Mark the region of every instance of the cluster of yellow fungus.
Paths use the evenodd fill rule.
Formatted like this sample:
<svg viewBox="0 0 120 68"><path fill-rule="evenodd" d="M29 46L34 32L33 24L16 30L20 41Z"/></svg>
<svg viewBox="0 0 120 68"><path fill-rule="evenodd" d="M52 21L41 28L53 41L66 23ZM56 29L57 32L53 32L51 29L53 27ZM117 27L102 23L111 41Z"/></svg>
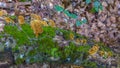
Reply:
<svg viewBox="0 0 120 68"><path fill-rule="evenodd" d="M100 51L99 52L100 57L101 56L105 56L106 54L107 57L111 57L112 56L112 52Z"/></svg>
<svg viewBox="0 0 120 68"><path fill-rule="evenodd" d="M85 67L81 66L72 65L71 68L83 68Z"/></svg>
<svg viewBox="0 0 120 68"><path fill-rule="evenodd" d="M95 45L88 51L90 55L92 55L96 54L99 49L99 46L97 45Z"/></svg>
<svg viewBox="0 0 120 68"><path fill-rule="evenodd" d="M85 39L81 39L77 38L75 41L78 43L86 44L87 42L87 40Z"/></svg>
<svg viewBox="0 0 120 68"><path fill-rule="evenodd" d="M16 23L9 17L5 17L4 19L6 22L7 23Z"/></svg>
<svg viewBox="0 0 120 68"><path fill-rule="evenodd" d="M38 37L39 34L41 34L44 31L42 30L42 26L47 26L50 25L50 26L55 27L55 22L53 20L48 20L48 23L45 21L42 20L41 17L38 15L37 14L31 14L31 26L35 34L36 34L36 37ZM48 24L49 23L49 24Z"/></svg>
<svg viewBox="0 0 120 68"><path fill-rule="evenodd" d="M40 22L42 26L48 26L47 22L40 19L42 18L38 15L36 14L31 14L31 20L36 20Z"/></svg>
<svg viewBox="0 0 120 68"><path fill-rule="evenodd" d="M72 33L69 34L70 40L74 40L74 34Z"/></svg>
<svg viewBox="0 0 120 68"><path fill-rule="evenodd" d="M43 32L43 30L41 24L39 20L33 20L33 22L32 20L30 24L32 29L33 29L34 33L36 36L37 37L39 37L37 36Z"/></svg>
<svg viewBox="0 0 120 68"><path fill-rule="evenodd" d="M112 52L107 52L107 56L110 57L113 55Z"/></svg>
<svg viewBox="0 0 120 68"><path fill-rule="evenodd" d="M4 14L2 10L0 12L0 16L4 16L2 15Z"/></svg>
<svg viewBox="0 0 120 68"><path fill-rule="evenodd" d="M0 16L7 15L7 11L3 10L0 11Z"/></svg>
<svg viewBox="0 0 120 68"><path fill-rule="evenodd" d="M87 42L87 40L86 39L82 39L79 41L83 44L86 44Z"/></svg>
<svg viewBox="0 0 120 68"><path fill-rule="evenodd" d="M36 36L37 37L39 37L37 36L43 32L42 26L46 26L51 25L49 26L55 27L55 22L52 20L48 20L49 24L45 21L43 21L39 15L35 14L31 14L30 17L31 15L31 24L30 22L31 27L33 30ZM21 26L22 25L25 23L25 19L24 16L20 15L19 17L18 15L18 22ZM4 17L4 19L6 22L7 23L16 23L9 17ZM6 11L1 10L0 12L0 16L3 16L5 12Z"/></svg>
<svg viewBox="0 0 120 68"><path fill-rule="evenodd" d="M39 20L42 25L44 26L48 26L49 25L53 27L55 27L55 22L52 20L48 20L49 24L45 21L43 21L39 15L35 14L31 14L31 20Z"/></svg>
<svg viewBox="0 0 120 68"><path fill-rule="evenodd" d="M56 27L55 22L52 20L50 20L48 21L50 26L55 27Z"/></svg>
<svg viewBox="0 0 120 68"><path fill-rule="evenodd" d="M35 14L31 14L31 20L41 20L41 17L39 15Z"/></svg>
<svg viewBox="0 0 120 68"><path fill-rule="evenodd" d="M30 22L31 27L34 32L34 33L36 36L37 38L38 36L38 35L42 33L43 31L42 26L46 26L48 24L44 21L42 21L40 16L36 14L31 14L31 24Z"/></svg>
<svg viewBox="0 0 120 68"><path fill-rule="evenodd" d="M39 20L42 26L48 26L48 25L46 21Z"/></svg>
<svg viewBox="0 0 120 68"><path fill-rule="evenodd" d="M80 39L78 38L77 37L75 41L78 43L80 43Z"/></svg>
<svg viewBox="0 0 120 68"><path fill-rule="evenodd" d="M102 56L106 53L103 51L99 51L99 55Z"/></svg>
<svg viewBox="0 0 120 68"><path fill-rule="evenodd" d="M7 17L4 15L7 15L7 11L5 10L0 10L0 16L4 16L5 16L4 18L4 19L6 22L7 23L16 23L9 17Z"/></svg>
<svg viewBox="0 0 120 68"><path fill-rule="evenodd" d="M20 16L22 15L18 16L18 23L21 25L25 23L25 21L24 16Z"/></svg>

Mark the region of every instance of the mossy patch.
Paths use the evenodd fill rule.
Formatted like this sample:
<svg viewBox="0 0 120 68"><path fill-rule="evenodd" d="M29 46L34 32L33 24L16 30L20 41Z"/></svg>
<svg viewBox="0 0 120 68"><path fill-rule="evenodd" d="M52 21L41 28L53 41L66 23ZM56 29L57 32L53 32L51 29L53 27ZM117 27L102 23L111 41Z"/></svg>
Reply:
<svg viewBox="0 0 120 68"><path fill-rule="evenodd" d="M38 38L36 38L34 33L29 24L25 23L27 24L20 25L22 26L16 25L10 25L12 24L5 25L4 30L5 31L1 33L3 34L7 34L13 37L16 41L17 45L12 49L13 51L13 53L17 53L17 55L15 55L16 59L15 58L16 64L20 64L24 62L29 63L42 62L46 61L51 62L52 60L51 61L50 57L59 58L59 61L56 62L65 63L76 63L78 59L79 61L80 59L80 65L85 62L88 61L87 58L89 54L88 53L89 49L96 44L98 44L99 45L101 50L109 51L111 50L102 43L100 42L95 42L92 40L90 40L95 44L90 44L87 43L89 42L85 42L88 44L83 45L76 45L74 42L75 39L78 38L82 40L83 39L89 40L88 39L88 38L79 34L73 32L69 30L65 30L57 28L54 28L50 26L44 27L46 26L42 27L43 31L43 33L39 34ZM52 39L57 35L60 34L62 37L63 35L64 40L69 41L70 41L69 44L65 45L64 47L60 47L58 43ZM74 35L72 40L70 38L70 34L72 34ZM94 63L90 63L94 66L91 66L94 68L95 64ZM89 66L89 63L85 63L88 64L83 66ZM23 47L27 49L21 49L19 48L24 48ZM2 34L0 37L3 37ZM59 32L61 33L56 33Z"/></svg>

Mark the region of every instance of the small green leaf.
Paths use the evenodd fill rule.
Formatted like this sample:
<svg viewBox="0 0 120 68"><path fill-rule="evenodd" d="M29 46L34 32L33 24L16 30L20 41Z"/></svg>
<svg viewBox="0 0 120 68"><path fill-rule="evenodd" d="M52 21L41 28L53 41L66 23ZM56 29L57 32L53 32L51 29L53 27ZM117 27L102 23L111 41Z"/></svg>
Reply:
<svg viewBox="0 0 120 68"><path fill-rule="evenodd" d="M70 17L76 19L77 17L77 15L72 13L71 12Z"/></svg>
<svg viewBox="0 0 120 68"><path fill-rule="evenodd" d="M78 20L77 19L76 24L77 27L82 25L82 22Z"/></svg>
<svg viewBox="0 0 120 68"><path fill-rule="evenodd" d="M77 17L77 15L69 12L68 10L65 10L63 11L64 13L65 14L69 17L76 19Z"/></svg>
<svg viewBox="0 0 120 68"><path fill-rule="evenodd" d="M91 0L86 0L86 4L92 3L91 2Z"/></svg>
<svg viewBox="0 0 120 68"><path fill-rule="evenodd" d="M100 6L100 2L98 1L96 1L92 4L94 4L94 7L99 7Z"/></svg>
<svg viewBox="0 0 120 68"><path fill-rule="evenodd" d="M55 48L52 48L51 55L54 56L55 56L55 52L59 49Z"/></svg>
<svg viewBox="0 0 120 68"><path fill-rule="evenodd" d="M30 58L30 63L34 63L35 61L35 59L34 58Z"/></svg>
<svg viewBox="0 0 120 68"><path fill-rule="evenodd" d="M96 11L94 7L90 10L91 13L95 13Z"/></svg>
<svg viewBox="0 0 120 68"><path fill-rule="evenodd" d="M98 12L99 10L99 8L97 7L95 7L95 11Z"/></svg>
<svg viewBox="0 0 120 68"><path fill-rule="evenodd" d="M100 10L104 10L103 9L102 3L99 7Z"/></svg>
<svg viewBox="0 0 120 68"><path fill-rule="evenodd" d="M54 8L56 11L62 12L64 9L64 8L58 5L55 5Z"/></svg>
<svg viewBox="0 0 120 68"><path fill-rule="evenodd" d="M9 17L14 20L14 19L18 18L14 15Z"/></svg>
<svg viewBox="0 0 120 68"><path fill-rule="evenodd" d="M100 3L99 1L96 1L92 4L94 4L94 7L97 13L99 11Z"/></svg>
<svg viewBox="0 0 120 68"><path fill-rule="evenodd" d="M17 44L13 49L12 47L12 51L15 52L19 52L19 48Z"/></svg>
<svg viewBox="0 0 120 68"><path fill-rule="evenodd" d="M70 17L71 16L69 11L67 10L63 11L64 13L65 14Z"/></svg>

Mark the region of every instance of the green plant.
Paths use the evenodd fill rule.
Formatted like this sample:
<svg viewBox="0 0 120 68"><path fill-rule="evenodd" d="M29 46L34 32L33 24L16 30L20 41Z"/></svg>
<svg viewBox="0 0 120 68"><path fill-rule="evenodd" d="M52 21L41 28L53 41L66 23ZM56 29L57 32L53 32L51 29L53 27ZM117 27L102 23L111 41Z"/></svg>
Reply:
<svg viewBox="0 0 120 68"><path fill-rule="evenodd" d="M85 0L86 4L88 4L92 3L93 5L92 10L91 8L90 12L95 13L95 12L99 12L99 10L103 10L103 7L99 0L95 0L91 1L92 0L86 0L86 2Z"/></svg>
<svg viewBox="0 0 120 68"><path fill-rule="evenodd" d="M55 30L56 29L50 26L46 26L48 27L43 27L43 31L44 30L42 34L41 33L40 37L46 36L53 37L56 35Z"/></svg>
<svg viewBox="0 0 120 68"><path fill-rule="evenodd" d="M49 27L51 26L45 27L43 27L43 33L38 36L38 38L36 38L34 34L32 29L31 29L30 25L26 23L27 24L25 24L21 26L11 24L5 25L4 29L4 33L3 31L2 34L6 34L13 37L16 41L17 45L16 43L15 47L11 47L12 49L12 51L14 55L16 64L20 64L26 62L26 63L30 63L45 62L45 61L49 62L53 61L50 58L50 57L59 58L61 59L56 62L65 63L76 63L76 60L79 60L79 63L77 64L82 65L86 67L95 68L96 68L96 63L92 62L88 62L90 61L87 59L89 54L88 53L88 52L91 47L89 44L81 45L77 45L72 41L70 39L70 33L73 33L74 35L74 39L78 38L81 39L89 39L83 36L73 32L69 30L65 30L57 28ZM58 43L54 41L53 40L53 39L56 35L56 31L58 31L63 34L60 34L66 39L64 40L71 41L66 46L62 47L60 47ZM100 50L111 51L108 47L104 46L104 44L100 42L94 42L94 44L98 44L100 46ZM1 34L0 36L3 37Z"/></svg>
<svg viewBox="0 0 120 68"><path fill-rule="evenodd" d="M26 36L26 32L25 34L21 29L23 28L18 29L18 26L12 25L6 25L4 28L4 32L12 36L13 38L14 36L14 38L17 42L18 45L21 45L28 44L29 46L30 42L28 36ZM28 30L26 31L31 31L31 29L29 28L25 28ZM27 26L26 25L26 27L27 27ZM13 33L13 31L14 31L14 32ZM31 33L31 35L32 35L32 34Z"/></svg>
<svg viewBox="0 0 120 68"><path fill-rule="evenodd" d="M98 42L96 43L100 46L100 50L108 52L109 51L111 51L111 49L103 43L102 42Z"/></svg>
<svg viewBox="0 0 120 68"><path fill-rule="evenodd" d="M87 61L87 62L81 64L86 68L98 68L97 65L97 63L91 61Z"/></svg>
<svg viewBox="0 0 120 68"><path fill-rule="evenodd" d="M13 20L15 20L17 18L14 14L13 16L8 16Z"/></svg>

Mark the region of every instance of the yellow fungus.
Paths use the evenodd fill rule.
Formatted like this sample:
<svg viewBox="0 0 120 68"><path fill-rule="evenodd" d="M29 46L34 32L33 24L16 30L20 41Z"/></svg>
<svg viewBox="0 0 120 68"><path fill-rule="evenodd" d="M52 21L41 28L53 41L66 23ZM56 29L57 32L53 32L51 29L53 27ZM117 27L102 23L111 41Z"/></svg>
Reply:
<svg viewBox="0 0 120 68"><path fill-rule="evenodd" d="M87 40L86 39L82 39L80 40L82 44L86 44L87 42Z"/></svg>
<svg viewBox="0 0 120 68"><path fill-rule="evenodd" d="M92 55L96 54L99 49L99 46L97 45L95 45L88 51L90 55Z"/></svg>
<svg viewBox="0 0 120 68"><path fill-rule="evenodd" d="M104 51L99 51L99 55L102 56L105 54Z"/></svg>
<svg viewBox="0 0 120 68"><path fill-rule="evenodd" d="M112 56L112 52L108 52L107 55L109 57L111 57Z"/></svg>
<svg viewBox="0 0 120 68"><path fill-rule="evenodd" d="M15 23L11 18L7 17L6 17L3 19L7 22L5 23L12 23L10 22Z"/></svg>
<svg viewBox="0 0 120 68"><path fill-rule="evenodd" d="M22 16L18 16L18 23L21 25L25 23L24 17Z"/></svg>
<svg viewBox="0 0 120 68"><path fill-rule="evenodd" d="M47 22L45 21L40 21L40 23L44 26L48 26Z"/></svg>
<svg viewBox="0 0 120 68"><path fill-rule="evenodd" d="M7 11L5 10L1 10L0 12L0 16L7 15Z"/></svg>
<svg viewBox="0 0 120 68"><path fill-rule="evenodd" d="M50 20L48 21L50 26L55 27L56 27L55 22L52 20Z"/></svg>
<svg viewBox="0 0 120 68"><path fill-rule="evenodd" d="M69 36L71 41L72 40L74 39L74 34L72 33L71 32Z"/></svg>
<svg viewBox="0 0 120 68"><path fill-rule="evenodd" d="M78 43L80 43L80 39L78 37L75 41Z"/></svg>
<svg viewBox="0 0 120 68"><path fill-rule="evenodd" d="M33 28L34 33L36 36L37 38L38 36L38 35L42 33L43 31L41 24L39 20L35 20L31 21L31 25L30 23L32 30Z"/></svg>
<svg viewBox="0 0 120 68"><path fill-rule="evenodd" d="M31 20L41 20L41 17L39 15L35 14L31 14Z"/></svg>

